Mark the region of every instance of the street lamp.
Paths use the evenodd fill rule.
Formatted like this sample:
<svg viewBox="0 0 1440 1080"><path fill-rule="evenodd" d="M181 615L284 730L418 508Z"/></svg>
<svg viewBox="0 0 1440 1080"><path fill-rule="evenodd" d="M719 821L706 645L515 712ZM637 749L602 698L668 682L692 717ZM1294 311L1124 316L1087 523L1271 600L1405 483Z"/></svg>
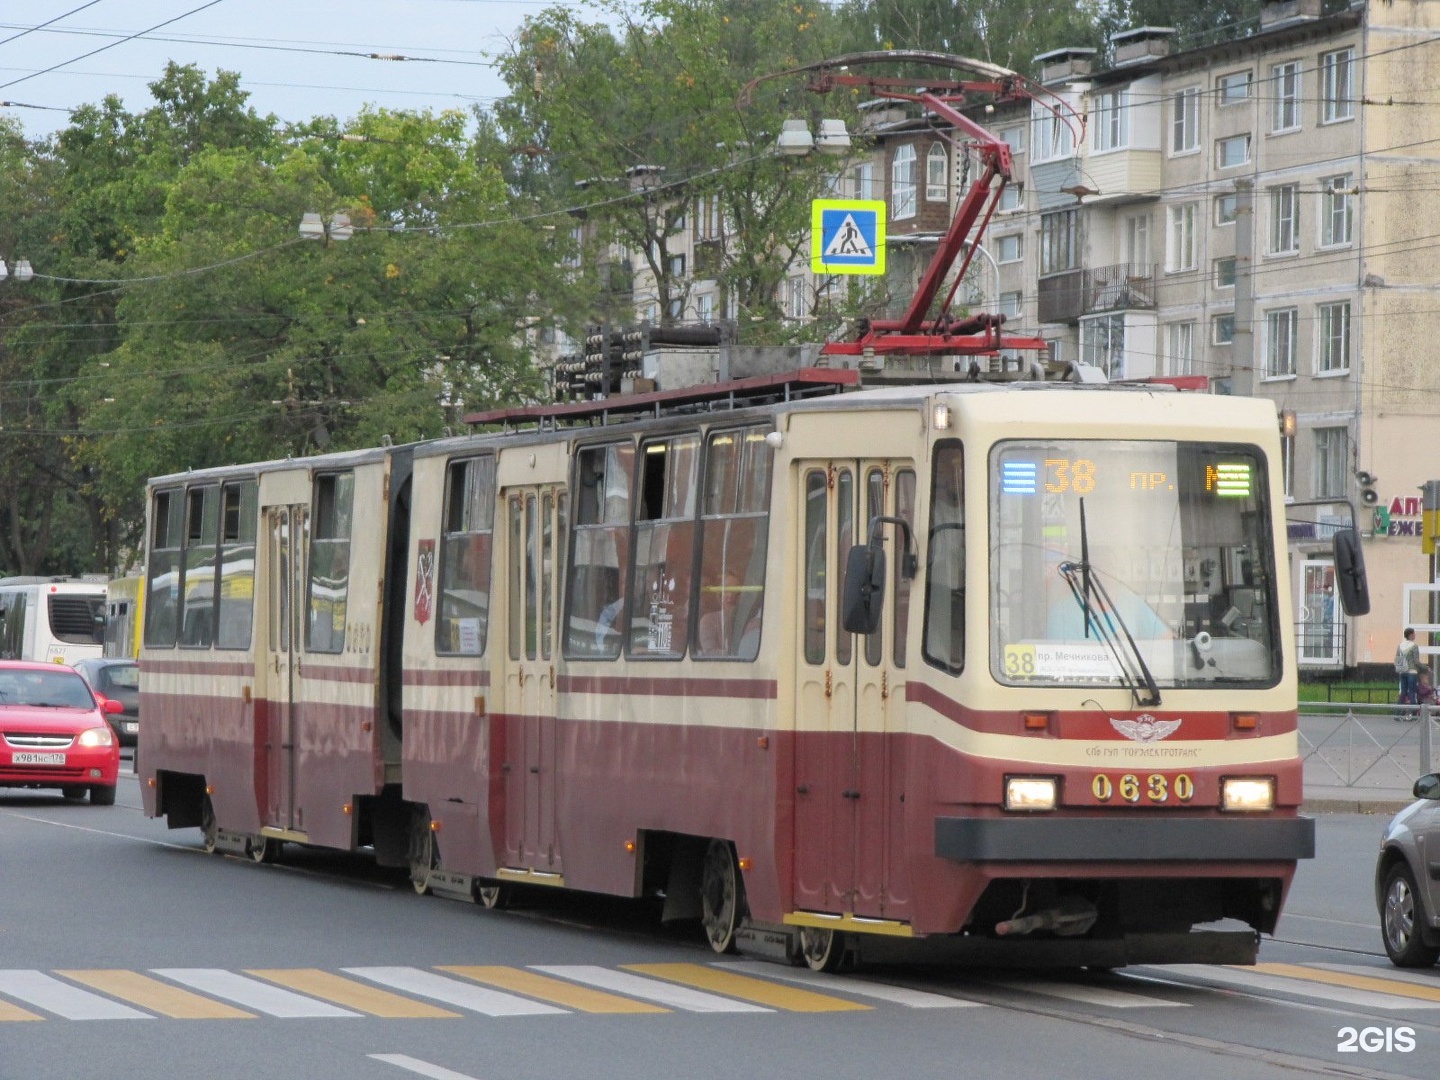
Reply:
<svg viewBox="0 0 1440 1080"><path fill-rule="evenodd" d="M34 278L35 273L28 259L21 258L16 261L13 272L16 282L28 282ZM4 260L0 258L0 281L5 280L11 273Z"/></svg>
<svg viewBox="0 0 1440 1080"><path fill-rule="evenodd" d="M806 121L802 119L786 119L775 144L780 154L787 156L803 156L816 149L828 154L843 154L851 148L851 140L844 121L839 119L821 119L818 138L812 135Z"/></svg>
<svg viewBox="0 0 1440 1080"><path fill-rule="evenodd" d="M355 232L347 213L337 213L325 219L319 213L305 212L299 225L299 234L303 239L328 242L348 240Z"/></svg>

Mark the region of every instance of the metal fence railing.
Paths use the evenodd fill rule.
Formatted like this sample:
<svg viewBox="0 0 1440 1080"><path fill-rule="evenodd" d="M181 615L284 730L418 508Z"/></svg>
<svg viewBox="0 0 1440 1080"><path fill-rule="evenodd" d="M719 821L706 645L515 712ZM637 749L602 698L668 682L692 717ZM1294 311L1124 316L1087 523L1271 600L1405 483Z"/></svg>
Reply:
<svg viewBox="0 0 1440 1080"><path fill-rule="evenodd" d="M1381 791L1407 797L1416 778L1434 770L1434 722L1440 718L1440 712L1428 705L1410 706L1388 704L1307 702L1301 704L1298 731L1306 787L1326 786Z"/></svg>

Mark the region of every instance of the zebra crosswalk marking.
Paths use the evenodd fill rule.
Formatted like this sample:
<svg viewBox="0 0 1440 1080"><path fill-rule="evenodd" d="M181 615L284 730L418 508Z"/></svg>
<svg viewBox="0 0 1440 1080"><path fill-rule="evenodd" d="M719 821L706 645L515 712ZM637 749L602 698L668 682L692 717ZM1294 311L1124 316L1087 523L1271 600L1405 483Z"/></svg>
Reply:
<svg viewBox="0 0 1440 1080"><path fill-rule="evenodd" d="M461 1014L318 969L249 969L246 973L295 991L325 1000L338 1005L382 1018L460 1018Z"/></svg>
<svg viewBox="0 0 1440 1080"><path fill-rule="evenodd" d="M712 966L722 969L761 974L768 979L777 979L921 1009L948 1008L984 1008L984 1003L848 976L842 976L803 969L781 968L774 964L750 960L722 962L712 962Z"/></svg>
<svg viewBox="0 0 1440 1080"><path fill-rule="evenodd" d="M439 966L439 970L510 991L588 1013L623 1014L658 1014L672 1011L657 1005L626 998L537 973L504 966L459 965L455 966Z"/></svg>
<svg viewBox="0 0 1440 1080"><path fill-rule="evenodd" d="M76 969L55 971L63 978L78 982L135 1006L175 1019L254 1019L256 1015L137 972L126 970Z"/></svg>
<svg viewBox="0 0 1440 1080"><path fill-rule="evenodd" d="M0 1001L0 1022L33 1021L38 1021L46 1019L39 1015L4 1001Z"/></svg>
<svg viewBox="0 0 1440 1080"><path fill-rule="evenodd" d="M1047 981L1002 981L992 985L1023 993L1030 993L1072 1001L1079 1003L1120 1009L1146 1007L1190 1007L1187 1003L1084 984Z"/></svg>
<svg viewBox="0 0 1440 1080"><path fill-rule="evenodd" d="M1403 981L1363 974L1334 971L1281 963L1256 964L1254 970L1259 972L1357 989L1417 999L1429 1002L1440 1002L1440 987L1419 985Z"/></svg>
<svg viewBox="0 0 1440 1080"><path fill-rule="evenodd" d="M1268 993L1292 994L1362 1008L1387 1010L1440 1008L1440 1002L1431 1002L1389 993L1378 993L1366 990L1335 986L1318 985L1311 979L1290 978L1242 968L1199 965L1175 965L1156 969L1153 978L1162 982L1167 974L1182 975L1201 983ZM1303 968L1307 973L1313 969Z"/></svg>
<svg viewBox="0 0 1440 1080"><path fill-rule="evenodd" d="M535 966L533 970L686 1011L701 1013L739 1013L771 1012L767 1008L624 971L618 971L596 965L553 965L549 966Z"/></svg>
<svg viewBox="0 0 1440 1080"><path fill-rule="evenodd" d="M0 971L0 992L48 1012L73 1020L154 1019L152 1015L78 988L37 970L10 969Z"/></svg>
<svg viewBox="0 0 1440 1080"><path fill-rule="evenodd" d="M783 986L771 981L699 964L685 963L624 964L627 970L664 979L786 1011L809 1012L870 1011L870 1006L805 989Z"/></svg>
<svg viewBox="0 0 1440 1080"><path fill-rule="evenodd" d="M154 974L202 992L278 1018L323 1018L360 1017L361 1013L342 1008L223 969L151 969Z"/></svg>
<svg viewBox="0 0 1440 1080"><path fill-rule="evenodd" d="M418 968L398 966L344 968L345 972L403 992L415 994L461 1008L491 1016L511 1016L565 1014L564 1010L513 995L475 985Z"/></svg>

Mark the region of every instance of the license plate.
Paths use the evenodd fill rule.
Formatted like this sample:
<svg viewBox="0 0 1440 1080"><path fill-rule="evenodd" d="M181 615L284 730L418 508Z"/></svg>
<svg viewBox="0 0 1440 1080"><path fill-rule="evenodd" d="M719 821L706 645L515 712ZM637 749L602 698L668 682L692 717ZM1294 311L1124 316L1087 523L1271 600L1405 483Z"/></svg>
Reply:
<svg viewBox="0 0 1440 1080"><path fill-rule="evenodd" d="M66 755L62 753L20 752L12 752L12 763L16 765L65 765Z"/></svg>
<svg viewBox="0 0 1440 1080"><path fill-rule="evenodd" d="M139 722L126 722L123 724L125 733L130 734L134 734L138 732Z"/></svg>

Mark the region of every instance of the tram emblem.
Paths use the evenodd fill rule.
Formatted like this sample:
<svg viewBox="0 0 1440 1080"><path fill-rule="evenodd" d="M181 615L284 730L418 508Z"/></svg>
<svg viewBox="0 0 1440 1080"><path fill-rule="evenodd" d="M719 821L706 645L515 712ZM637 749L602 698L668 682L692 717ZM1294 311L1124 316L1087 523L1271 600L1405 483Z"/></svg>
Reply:
<svg viewBox="0 0 1440 1080"><path fill-rule="evenodd" d="M1147 713L1141 715L1134 720L1126 720L1110 718L1110 723L1115 730L1129 739L1142 743L1157 742L1166 738L1180 728L1183 720L1160 721Z"/></svg>
<svg viewBox="0 0 1440 1080"><path fill-rule="evenodd" d="M430 619L433 613L433 590L435 559L435 540L419 540L418 548L414 606L414 615L417 622L423 625Z"/></svg>

